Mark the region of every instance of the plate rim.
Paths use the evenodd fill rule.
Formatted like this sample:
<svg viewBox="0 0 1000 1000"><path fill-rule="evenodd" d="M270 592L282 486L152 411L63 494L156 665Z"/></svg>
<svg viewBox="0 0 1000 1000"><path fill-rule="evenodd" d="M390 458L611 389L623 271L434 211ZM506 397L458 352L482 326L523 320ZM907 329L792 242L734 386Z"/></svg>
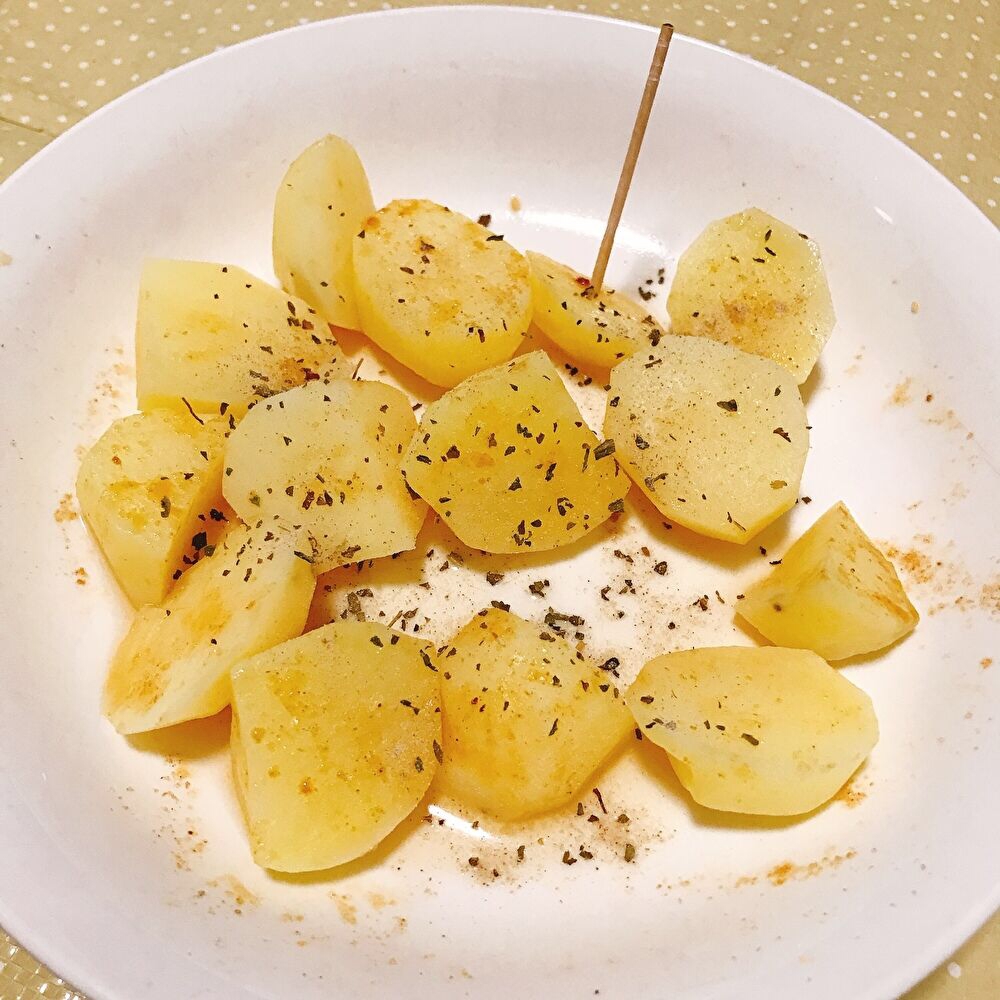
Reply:
<svg viewBox="0 0 1000 1000"><path fill-rule="evenodd" d="M412 19L446 16L451 17L501 16L522 19L547 19L595 22L611 28L655 34L658 27L643 22L586 12L488 3L484 4L431 5L408 8L397 8L336 15L262 34L217 49L172 68L120 94L61 133L0 182L0 205L15 194L18 183L75 139L80 132L105 116L116 114L124 103L141 99L147 90L170 85L172 78L231 53L270 43L275 38L300 33L338 30L333 26L342 22ZM676 32L681 43L733 59L758 72L762 72L822 100L831 110L864 127L868 136L895 149L894 155L903 155L921 174L922 180L959 199L968 224L979 228L985 245L992 242L1000 252L1000 231L978 205L949 178L907 144L864 114L815 86L769 64L724 46ZM857 1000L874 1000L896 996L915 986L951 955L1000 909L1000 879L982 893L978 903L966 909L965 916L942 927L933 937L934 947L923 948L907 965L899 965L872 984ZM54 967L48 942L36 936L30 924L22 922L0 887L0 926L19 946L61 979L63 974ZM68 982L96 1000L112 996L107 985L79 970L67 970ZM0 761L0 771L7 770Z"/></svg>

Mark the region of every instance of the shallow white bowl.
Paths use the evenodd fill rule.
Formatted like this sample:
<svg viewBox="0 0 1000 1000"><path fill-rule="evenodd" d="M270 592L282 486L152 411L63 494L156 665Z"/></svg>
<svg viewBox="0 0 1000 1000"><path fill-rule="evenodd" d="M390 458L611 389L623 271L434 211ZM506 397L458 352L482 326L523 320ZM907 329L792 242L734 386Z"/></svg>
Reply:
<svg viewBox="0 0 1000 1000"><path fill-rule="evenodd" d="M137 275L147 253L235 262L268 277L271 196L290 158L327 130L347 135L363 153L378 200L427 195L475 216L487 211L510 240L588 268L596 249L655 35L640 26L548 12L479 8L396 12L319 23L238 46L169 74L99 112L46 149L0 189L0 246L14 261L0 270L2 651L0 662L0 923L94 997L541 996L888 998L909 986L970 934L1000 900L997 698L1000 669L982 666L998 652L996 497L1000 444L995 413L1000 359L993 295L1000 251L990 223L924 162L852 111L789 78L711 46L676 38L627 209L610 277L625 288L666 267L708 221L755 203L809 232L823 247L840 323L805 393L814 430L802 504L758 540L777 552L832 502L844 498L870 533L901 550L907 584L925 616L916 634L882 657L843 668L875 698L883 738L849 796L801 823L747 823L693 808L658 755L638 746L598 779L611 815L587 821L571 811L518 830L478 827L432 801L373 860L315 878L275 879L253 867L228 781L225 718L129 743L98 716L99 683L127 611L79 520L65 519L79 448L134 404L130 357ZM328 603L338 611L349 588L373 585L372 611L419 606L424 633L438 639L493 596L536 618L550 605L584 614L592 652L617 654L630 673L648 653L695 644L752 641L732 621L733 596L767 566L754 544L742 550L669 530L633 495L627 515L592 545L515 564L497 589L485 586L481 558L438 571L455 542L430 525L418 556L393 574L335 575ZM577 393L596 427L604 395L590 388ZM369 351L364 375L400 373ZM583 844L596 856L569 868L559 859ZM545 601L526 590L539 577L552 581ZM416 587L428 547L431 593ZM637 846L635 863L623 862L624 843ZM638 594L617 594L629 577Z"/></svg>

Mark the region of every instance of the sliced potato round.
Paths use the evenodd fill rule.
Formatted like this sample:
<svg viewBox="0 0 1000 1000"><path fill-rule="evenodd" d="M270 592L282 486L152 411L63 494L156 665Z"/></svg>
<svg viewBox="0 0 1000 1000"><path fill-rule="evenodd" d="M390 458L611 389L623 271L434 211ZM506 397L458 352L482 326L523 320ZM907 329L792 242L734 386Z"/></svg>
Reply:
<svg viewBox="0 0 1000 1000"><path fill-rule="evenodd" d="M409 491L401 471L402 455L417 426L409 401L399 390L380 382L338 380L328 384L313 382L255 405L230 436L226 452L223 488L226 499L243 520L275 516L286 526L305 526L313 540L316 572L412 549L425 516L427 506Z"/></svg>
<svg viewBox="0 0 1000 1000"><path fill-rule="evenodd" d="M230 704L229 671L235 662L299 634L305 624L314 589L314 577L309 561L309 543L305 533L287 532L276 525L261 524L251 529L240 527L232 529L216 552L187 571L161 607L145 606L138 611L130 629L113 658L104 689L103 710L120 733L128 734L148 731L215 714Z"/></svg>
<svg viewBox="0 0 1000 1000"><path fill-rule="evenodd" d="M186 409L184 400L198 412L244 412L250 404L315 378L349 377L343 353L325 321L304 300L296 299L238 267L203 262L160 259L145 262L140 288L136 332L136 371L139 406L144 410L160 407Z"/></svg>
<svg viewBox="0 0 1000 1000"><path fill-rule="evenodd" d="M745 599L738 602L736 611L776 645L811 649L830 661L876 651L900 639L914 628L920 618L905 592L893 566L862 530L843 503L838 503L823 515L786 551L779 564L764 578L746 590Z"/></svg>
<svg viewBox="0 0 1000 1000"><path fill-rule="evenodd" d="M238 663L232 672L233 708L231 745L235 782L248 826L254 860L265 868L286 872L321 870L351 861L373 849L417 806L429 786L442 753L438 673L427 644L378 624L346 621L328 625Z"/></svg>
<svg viewBox="0 0 1000 1000"><path fill-rule="evenodd" d="M603 432L616 443L616 454L631 476L664 515L700 534L743 544L794 504L809 444L805 410L794 378L776 363L704 338L667 336L656 347L626 359L613 370Z"/></svg>
<svg viewBox="0 0 1000 1000"><path fill-rule="evenodd" d="M829 287L816 243L790 226L755 207L710 224L679 259L667 304L674 333L706 337L776 361L789 370L800 384L806 380L834 326L835 318Z"/></svg>
<svg viewBox="0 0 1000 1000"><path fill-rule="evenodd" d="M475 616L441 652L444 765L441 774L442 788L460 799L502 819L517 819L552 809L569 802L587 778L632 730L632 719L612 678L583 657L565 640L510 613L489 608Z"/></svg>
<svg viewBox="0 0 1000 1000"><path fill-rule="evenodd" d="M878 741L878 726L870 698L812 651L774 648L723 647L680 651L649 660L627 693L628 703L645 736L667 751L679 779L697 803L713 809L748 814L782 816L806 813L830 800L861 764Z"/></svg>
<svg viewBox="0 0 1000 1000"><path fill-rule="evenodd" d="M502 239L463 215L426 200L396 200L369 217L353 242L357 302L363 330L373 341L421 377L439 386L454 386L469 375L510 359L528 329L531 316L531 290L527 260Z"/></svg>
<svg viewBox="0 0 1000 1000"><path fill-rule="evenodd" d="M159 410L135 414L114 421L81 461L76 486L81 512L123 589L134 605L159 604L170 589L176 571L182 568L182 557L202 528L199 517L221 503L222 462L228 425L221 417L200 421L187 412Z"/></svg>
<svg viewBox="0 0 1000 1000"><path fill-rule="evenodd" d="M354 297L352 239L375 209L367 176L358 154L350 143L336 135L328 135L308 147L289 167L278 190L275 203L272 246L275 272L284 290L310 303L329 323L356 330L360 323Z"/></svg>
<svg viewBox="0 0 1000 1000"><path fill-rule="evenodd" d="M530 265L533 300L533 323L554 343L577 361L594 368L611 368L621 360L658 342L664 331L644 307L612 289L603 288L599 295L588 278L564 265L537 253L526 253Z"/></svg>
<svg viewBox="0 0 1000 1000"><path fill-rule="evenodd" d="M402 465L409 485L425 498L464 543L494 553L552 549L575 541L619 511L629 484L612 455L613 445L601 443L583 421L556 368L541 350L472 376L427 407Z"/></svg>

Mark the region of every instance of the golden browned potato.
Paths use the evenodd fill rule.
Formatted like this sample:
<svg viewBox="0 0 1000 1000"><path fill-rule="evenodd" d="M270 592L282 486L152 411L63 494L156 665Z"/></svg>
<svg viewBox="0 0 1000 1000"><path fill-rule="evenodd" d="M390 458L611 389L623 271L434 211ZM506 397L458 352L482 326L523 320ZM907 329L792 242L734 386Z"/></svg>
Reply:
<svg viewBox="0 0 1000 1000"><path fill-rule="evenodd" d="M338 380L328 384L313 382L255 405L231 435L226 452L223 486L226 499L245 522L261 516L277 516L285 526L305 526L315 543L315 572L412 549L426 513L426 504L409 492L401 470L402 455L417 426L409 401L399 390L380 382Z"/></svg>
<svg viewBox="0 0 1000 1000"><path fill-rule="evenodd" d="M808 449L806 414L795 380L776 363L703 338L667 336L659 344L624 361L613 370L604 426L605 435L615 441L618 459L663 515L699 533L743 544L794 504Z"/></svg>
<svg viewBox="0 0 1000 1000"><path fill-rule="evenodd" d="M667 751L678 778L697 803L713 809L748 814L780 816L808 813L830 799L861 765L878 740L878 726L870 698L812 651L774 648L725 647L681 651L657 657L647 663L628 692L627 701L644 735Z"/></svg>
<svg viewBox="0 0 1000 1000"><path fill-rule="evenodd" d="M744 599L736 605L739 613L776 645L810 649L829 660L838 660L884 648L913 630L920 617L907 597L894 568L862 530L843 503L836 504L790 547L769 575L748 589Z"/></svg>
<svg viewBox="0 0 1000 1000"><path fill-rule="evenodd" d="M347 621L331 624L238 663L233 671L232 751L235 781L248 827L254 860L265 868L286 872L317 871L348 862L372 850L417 806L429 786L442 753L439 678L430 647L415 638L394 632L379 624Z"/></svg>
<svg viewBox="0 0 1000 1000"><path fill-rule="evenodd" d="M183 410L185 401L197 412L244 412L250 404L310 380L351 376L340 348L327 325L308 304L234 266L190 261L156 259L145 262L140 289L136 333L136 368L139 405L144 410L162 406Z"/></svg>
<svg viewBox="0 0 1000 1000"><path fill-rule="evenodd" d="M269 523L252 528L234 527L216 552L187 571L161 607L141 607L113 659L104 689L103 710L119 732L130 735L216 714L230 703L229 671L235 662L299 634L304 626L315 586L308 540L304 533L289 532Z"/></svg>
<svg viewBox="0 0 1000 1000"><path fill-rule="evenodd" d="M494 553L552 549L575 541L621 509L629 483L619 472L610 442L601 443L585 423L550 359L540 350L471 377L427 407L402 465L410 487L425 498L464 543Z"/></svg>
<svg viewBox="0 0 1000 1000"><path fill-rule="evenodd" d="M346 140L336 135L328 135L311 145L291 164L278 189L274 208L273 247L274 270L284 289L309 303L327 320L341 327L357 329L360 323L354 299L352 239L375 209L366 173L357 152Z"/></svg>
<svg viewBox="0 0 1000 1000"><path fill-rule="evenodd" d="M834 326L835 317L829 288L817 245L795 229L759 209L752 208L710 224L680 258L667 303L674 333L706 337L776 361L791 372L800 384L806 380Z"/></svg>
<svg viewBox="0 0 1000 1000"><path fill-rule="evenodd" d="M624 358L657 343L664 332L646 308L616 291L605 288L598 294L588 278L569 268L538 253L528 252L527 257L530 265L533 297L533 322L551 341L576 360L592 368L611 368Z"/></svg>
<svg viewBox="0 0 1000 1000"><path fill-rule="evenodd" d="M221 418L201 420L188 413L157 410L116 419L82 459L75 486L81 512L124 591L134 605L159 604L165 598L193 537L203 530L198 516L221 504L222 457L229 425Z"/></svg>
<svg viewBox="0 0 1000 1000"><path fill-rule="evenodd" d="M502 239L463 215L427 200L398 200L392 202L369 218L353 242L356 298L363 331L383 349L426 380L440 386L452 387L470 375L511 358L527 330L531 316L531 290L527 260Z"/></svg>
<svg viewBox="0 0 1000 1000"><path fill-rule="evenodd" d="M589 777L631 731L632 719L610 675L600 670L565 640L510 613L491 608L476 615L441 652L444 765L441 774L442 787L458 799L503 819L517 819L549 810L569 802Z"/></svg>

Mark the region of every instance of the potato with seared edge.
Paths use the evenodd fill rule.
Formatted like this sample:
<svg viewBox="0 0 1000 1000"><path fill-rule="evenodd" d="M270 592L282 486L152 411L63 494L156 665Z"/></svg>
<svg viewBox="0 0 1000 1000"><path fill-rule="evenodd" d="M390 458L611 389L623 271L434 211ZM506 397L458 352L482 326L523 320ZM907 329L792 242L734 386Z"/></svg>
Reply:
<svg viewBox="0 0 1000 1000"><path fill-rule="evenodd" d="M531 289L528 265L524 257L497 235L463 215L427 200L396 200L369 217L354 240L353 256L357 305L363 330L374 342L421 377L437 385L451 388L472 374L509 359L520 345L531 320Z"/></svg>
<svg viewBox="0 0 1000 1000"><path fill-rule="evenodd" d="M228 424L222 417L202 420L187 412L156 410L116 419L82 459L77 477L76 490L81 512L116 577L133 605L159 604L167 594L193 537L201 530L198 516L222 504L222 463Z"/></svg>
<svg viewBox="0 0 1000 1000"><path fill-rule="evenodd" d="M646 664L627 693L627 700L643 735L667 751L678 778L698 804L717 810L755 815L788 816L809 812L832 798L867 757L878 740L878 726L870 698L812 651L776 648L725 647L685 650L657 657Z"/></svg>
<svg viewBox="0 0 1000 1000"><path fill-rule="evenodd" d="M230 700L229 671L236 661L300 634L305 624L314 589L309 542L305 532L290 532L270 522L250 528L233 527L215 553L187 571L161 607L141 607L115 654L104 686L103 711L122 735L143 732L213 715L227 706Z"/></svg>
<svg viewBox="0 0 1000 1000"><path fill-rule="evenodd" d="M340 327L358 330L360 323L354 297L352 239L375 209L367 176L358 154L350 143L336 135L328 135L311 145L291 164L281 182L275 200L272 246L275 273L285 291L308 302L328 321Z"/></svg>
<svg viewBox="0 0 1000 1000"><path fill-rule="evenodd" d="M234 266L192 261L156 259L146 261L140 286L136 333L136 369L139 406L145 411L159 406L215 413L231 410L240 416L252 403L308 381L351 376L342 352L327 323L306 303Z"/></svg>
<svg viewBox="0 0 1000 1000"><path fill-rule="evenodd" d="M402 465L408 484L432 506L456 535L468 545L493 553L546 550L573 543L607 520L614 511L621 510L630 483L617 467L611 442L600 442L583 420L555 367L543 352L537 351L473 376L427 407Z"/></svg>
<svg viewBox="0 0 1000 1000"><path fill-rule="evenodd" d="M409 400L398 390L381 382L338 380L328 384L313 382L257 404L231 434L226 452L223 488L226 499L243 520L276 516L285 526L305 526L314 542L316 572L411 549L426 515L426 504L409 492L401 470L402 456L417 426Z"/></svg>
<svg viewBox="0 0 1000 1000"><path fill-rule="evenodd" d="M544 335L575 360L592 368L611 368L624 358L658 342L664 331L647 309L618 292L604 287L599 294L588 278L562 264L540 254L529 251L526 255L530 265L533 297L533 322Z"/></svg>
<svg viewBox="0 0 1000 1000"><path fill-rule="evenodd" d="M920 617L908 598L893 566L861 529L843 503L838 503L825 513L786 552L777 566L764 578L746 590L745 598L737 604L737 612L776 645L810 649L831 661L869 653L892 644L914 629Z"/></svg>
<svg viewBox="0 0 1000 1000"><path fill-rule="evenodd" d="M490 609L478 613L441 651L444 766L441 772L441 787L462 802L479 808L501 819L518 819L563 806L631 731L633 720L617 690L615 677L580 655L565 639L505 611Z"/></svg>
<svg viewBox="0 0 1000 1000"><path fill-rule="evenodd" d="M806 414L795 380L776 363L703 338L665 335L657 347L632 356L614 368L604 424L604 435L614 440L619 461L662 514L702 535L743 544L794 505L808 449Z"/></svg>
<svg viewBox="0 0 1000 1000"><path fill-rule="evenodd" d="M795 229L759 209L752 208L710 224L680 257L667 302L673 333L706 337L773 360L791 372L800 385L808 378L836 322L829 286L816 244Z"/></svg>
<svg viewBox="0 0 1000 1000"><path fill-rule="evenodd" d="M352 861L374 848L417 806L429 786L442 754L439 679L431 647L414 637L391 631L381 624L347 621L330 624L237 663L232 672L233 707L231 748L235 783L248 827L254 861L266 868L287 873L320 870Z"/></svg>

